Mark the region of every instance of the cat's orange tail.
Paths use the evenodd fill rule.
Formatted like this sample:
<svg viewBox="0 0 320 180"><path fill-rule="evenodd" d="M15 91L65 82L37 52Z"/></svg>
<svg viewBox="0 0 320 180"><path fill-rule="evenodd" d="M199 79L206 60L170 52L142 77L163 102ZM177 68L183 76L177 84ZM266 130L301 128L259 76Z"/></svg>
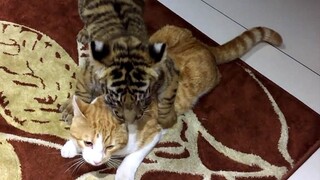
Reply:
<svg viewBox="0 0 320 180"><path fill-rule="evenodd" d="M214 47L210 47L214 54L216 59L217 64L221 64L229 62L233 60L242 56L258 43L261 42L266 42L272 45L276 46L280 46L282 43L282 39L280 35L275 31L271 29L264 27L255 27L251 29L244 32L243 33L232 40L220 46Z"/></svg>

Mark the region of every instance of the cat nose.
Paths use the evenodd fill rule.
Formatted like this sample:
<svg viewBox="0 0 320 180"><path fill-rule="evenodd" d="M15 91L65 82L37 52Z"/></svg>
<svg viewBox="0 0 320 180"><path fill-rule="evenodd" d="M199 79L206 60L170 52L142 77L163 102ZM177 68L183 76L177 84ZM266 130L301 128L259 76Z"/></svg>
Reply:
<svg viewBox="0 0 320 180"><path fill-rule="evenodd" d="M101 165L101 161L93 161L94 165L98 166Z"/></svg>

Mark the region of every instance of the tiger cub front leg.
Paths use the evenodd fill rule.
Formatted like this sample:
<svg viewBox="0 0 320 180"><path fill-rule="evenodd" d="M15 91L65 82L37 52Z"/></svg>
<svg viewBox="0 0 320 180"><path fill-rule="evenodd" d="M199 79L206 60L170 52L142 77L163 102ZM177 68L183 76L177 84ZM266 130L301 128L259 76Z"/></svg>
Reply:
<svg viewBox="0 0 320 180"><path fill-rule="evenodd" d="M158 103L158 108L159 108L158 112L159 116L158 118L158 122L164 130L165 129L172 127L177 121L177 114L174 108L174 105L171 105L172 102L167 102L161 101L163 102Z"/></svg>
<svg viewBox="0 0 320 180"><path fill-rule="evenodd" d="M89 64L90 50L88 45L82 43L77 40L77 44L78 56L78 64L79 68L85 69L88 64L89 66Z"/></svg>
<svg viewBox="0 0 320 180"><path fill-rule="evenodd" d="M177 121L177 113L176 113L174 104L179 80L179 72L174 63L171 59L167 59L164 64L163 68L164 77L163 81L162 86L158 92L160 92L158 96L158 112L159 116L158 119L158 123L165 129L172 127Z"/></svg>
<svg viewBox="0 0 320 180"><path fill-rule="evenodd" d="M66 102L64 102L60 108L59 109L59 110L62 114L62 118L61 116L62 120L64 120L66 123L67 121L67 124L71 125L72 120L73 116L73 109L70 97Z"/></svg>
<svg viewBox="0 0 320 180"><path fill-rule="evenodd" d="M60 106L59 110L62 114L62 120L63 120L68 123L67 124L71 125L73 117L73 110L72 101L72 97L70 97L67 101L62 104L62 106ZM83 89L77 89L75 93L75 95L76 95L84 101L88 103L92 102L91 101L91 95L87 90L82 88Z"/></svg>
<svg viewBox="0 0 320 180"><path fill-rule="evenodd" d="M88 103L90 103L92 99L92 95L91 92L93 91L90 87L90 80L89 80L91 76L90 75L86 69L81 69L80 73L78 75L76 83L75 94L76 95L84 101ZM63 120L69 124L71 124L73 116L72 95L59 109L62 114L62 120Z"/></svg>

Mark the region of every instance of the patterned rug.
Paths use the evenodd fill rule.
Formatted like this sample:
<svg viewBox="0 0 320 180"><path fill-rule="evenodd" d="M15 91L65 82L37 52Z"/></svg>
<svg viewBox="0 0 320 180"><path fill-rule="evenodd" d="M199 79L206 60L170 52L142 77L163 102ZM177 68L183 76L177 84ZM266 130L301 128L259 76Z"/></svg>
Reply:
<svg viewBox="0 0 320 180"><path fill-rule="evenodd" d="M192 180L229 179L286 179L320 146L320 116L302 103L241 61L237 60L219 67L223 77L220 84L210 93L202 98L193 110L180 117L178 123L146 158L138 170L136 179L152 180L163 179L171 180L180 179ZM49 179L113 179L115 171L104 166L94 167L87 164L79 167L75 160L61 158L59 150L68 136L68 129L65 123L59 120L60 116L57 108L74 92L74 84L77 71L77 51L75 38L82 25L77 14L77 2L73 0L60 0L50 1L26 0L22 3L18 0L2 0L0 10L0 179L20 180ZM198 38L211 45L217 44L156 1L150 0L146 2L145 19L150 33L167 24L171 24L189 28Z"/></svg>

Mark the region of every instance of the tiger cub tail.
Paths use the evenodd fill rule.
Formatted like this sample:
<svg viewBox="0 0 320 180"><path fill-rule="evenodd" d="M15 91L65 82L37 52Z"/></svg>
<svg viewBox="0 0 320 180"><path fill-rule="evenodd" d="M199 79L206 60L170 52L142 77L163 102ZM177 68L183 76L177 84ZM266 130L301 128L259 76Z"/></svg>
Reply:
<svg viewBox="0 0 320 180"><path fill-rule="evenodd" d="M273 30L265 27L255 27L251 29L244 32L240 35L226 43L220 46L214 47L210 47L210 48L216 59L217 64L221 64L229 62L233 60L242 56L243 55L256 45L257 43L262 42L266 42L274 46L280 46L282 43L282 39L280 35L280 34Z"/></svg>

